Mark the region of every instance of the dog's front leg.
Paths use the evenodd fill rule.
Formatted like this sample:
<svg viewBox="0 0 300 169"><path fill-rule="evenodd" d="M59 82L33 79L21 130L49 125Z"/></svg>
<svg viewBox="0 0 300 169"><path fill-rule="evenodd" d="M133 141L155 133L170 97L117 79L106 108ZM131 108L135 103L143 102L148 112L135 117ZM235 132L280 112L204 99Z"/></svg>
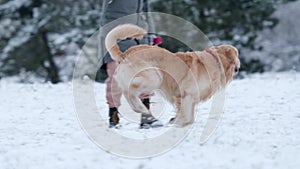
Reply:
<svg viewBox="0 0 300 169"><path fill-rule="evenodd" d="M173 103L175 104L176 110L177 111L175 117L172 117L169 121L170 124L174 124L176 119L178 115L179 113L180 115L181 103L181 96L174 96L173 99Z"/></svg>
<svg viewBox="0 0 300 169"><path fill-rule="evenodd" d="M186 94L182 96L184 97L179 98L181 99L179 103L180 103L180 107L178 107L176 118L175 117L174 124L175 124L181 127L183 127L192 123L193 121L194 104L194 100L191 94Z"/></svg>

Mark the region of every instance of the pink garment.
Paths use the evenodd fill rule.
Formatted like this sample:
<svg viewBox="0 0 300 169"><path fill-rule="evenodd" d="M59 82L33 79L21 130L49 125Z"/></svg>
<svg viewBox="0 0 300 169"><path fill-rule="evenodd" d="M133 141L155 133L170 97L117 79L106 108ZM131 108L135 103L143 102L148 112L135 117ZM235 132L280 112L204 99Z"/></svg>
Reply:
<svg viewBox="0 0 300 169"><path fill-rule="evenodd" d="M115 107L119 107L121 104L120 102L122 93L121 90L118 86L116 81L114 80L113 76L118 65L118 63L114 61L107 63L107 67L106 67L108 75L108 79L106 81L106 97L107 103L109 106L109 108Z"/></svg>
<svg viewBox="0 0 300 169"><path fill-rule="evenodd" d="M121 90L118 86L116 81L114 80L113 76L115 72L117 67L118 67L118 63L114 61L107 63L107 67L106 67L108 75L108 79L106 81L106 97L107 103L109 106L109 108L113 108L114 107L118 108L121 104L121 98L122 94ZM144 99L148 98L153 95L152 93L150 94L143 94L139 97L142 99Z"/></svg>
<svg viewBox="0 0 300 169"><path fill-rule="evenodd" d="M153 45L160 45L163 41L164 40L160 37L157 37L153 39Z"/></svg>

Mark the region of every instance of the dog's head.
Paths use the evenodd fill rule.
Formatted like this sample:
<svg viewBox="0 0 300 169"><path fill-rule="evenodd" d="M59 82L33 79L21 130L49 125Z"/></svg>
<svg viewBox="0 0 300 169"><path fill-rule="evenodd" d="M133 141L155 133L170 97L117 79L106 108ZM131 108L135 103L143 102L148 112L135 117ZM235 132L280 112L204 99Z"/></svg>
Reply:
<svg viewBox="0 0 300 169"><path fill-rule="evenodd" d="M230 45L222 45L211 48L217 52L220 58L224 69L227 82L231 80L232 80L234 74L235 74L239 71L240 65L239 54L238 50L234 47Z"/></svg>

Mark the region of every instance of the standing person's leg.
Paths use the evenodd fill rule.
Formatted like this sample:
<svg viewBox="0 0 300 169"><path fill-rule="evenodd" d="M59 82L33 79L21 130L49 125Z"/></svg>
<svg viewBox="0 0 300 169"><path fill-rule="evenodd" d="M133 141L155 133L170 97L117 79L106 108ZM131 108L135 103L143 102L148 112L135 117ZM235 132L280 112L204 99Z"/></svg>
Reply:
<svg viewBox="0 0 300 169"><path fill-rule="evenodd" d="M109 107L109 127L111 127L115 126L119 124L118 109L118 108L121 104L120 102L122 93L116 82L113 78L113 76L118 65L118 63L114 61L110 61L112 62L108 62L106 66L108 77L108 78L106 82L106 97L107 103Z"/></svg>
<svg viewBox="0 0 300 169"><path fill-rule="evenodd" d="M118 63L114 61L112 61L107 63L106 67L108 76L108 78L106 82L107 87L106 90L106 95L107 103L109 106L109 116L110 118L109 120L110 128L119 124L118 109L118 108L121 104L121 97L122 93L116 82L113 78L113 76L118 65ZM142 114L141 119L140 127L143 128L159 127L163 126L161 122L151 115ZM123 40L125 41L120 41L119 44L121 50L124 51L132 46L133 46L137 45L136 41L130 40ZM149 109L150 109L150 95L145 95L140 97L145 106Z"/></svg>
<svg viewBox="0 0 300 169"><path fill-rule="evenodd" d="M142 129L146 129L158 127L162 127L163 126L162 122L157 119L153 116L148 114L143 114L141 115L141 119L140 128ZM140 97L143 103L147 108L148 109L150 109L150 95L144 95Z"/></svg>

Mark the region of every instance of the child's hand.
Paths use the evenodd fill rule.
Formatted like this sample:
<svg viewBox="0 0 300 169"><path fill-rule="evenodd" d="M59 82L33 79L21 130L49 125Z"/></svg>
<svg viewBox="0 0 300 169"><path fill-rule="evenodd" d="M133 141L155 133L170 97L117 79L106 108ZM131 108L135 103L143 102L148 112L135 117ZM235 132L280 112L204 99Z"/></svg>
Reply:
<svg viewBox="0 0 300 169"><path fill-rule="evenodd" d="M153 45L160 45L163 41L164 40L160 37L158 36L154 38L153 41Z"/></svg>

